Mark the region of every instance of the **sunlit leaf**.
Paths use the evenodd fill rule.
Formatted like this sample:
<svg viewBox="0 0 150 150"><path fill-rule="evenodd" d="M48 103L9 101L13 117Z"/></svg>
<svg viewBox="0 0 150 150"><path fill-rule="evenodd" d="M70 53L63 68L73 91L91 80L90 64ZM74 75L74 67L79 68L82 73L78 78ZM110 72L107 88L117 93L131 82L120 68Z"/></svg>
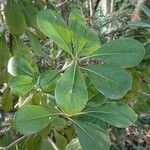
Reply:
<svg viewBox="0 0 150 150"><path fill-rule="evenodd" d="M82 76L81 72L80 72L78 67L77 64L73 64L70 68L67 69L61 78L58 82L58 83L55 90L56 102L59 107L65 112L68 114L72 115L77 113L81 111L85 106L87 102L88 98L88 95L84 79Z"/></svg>

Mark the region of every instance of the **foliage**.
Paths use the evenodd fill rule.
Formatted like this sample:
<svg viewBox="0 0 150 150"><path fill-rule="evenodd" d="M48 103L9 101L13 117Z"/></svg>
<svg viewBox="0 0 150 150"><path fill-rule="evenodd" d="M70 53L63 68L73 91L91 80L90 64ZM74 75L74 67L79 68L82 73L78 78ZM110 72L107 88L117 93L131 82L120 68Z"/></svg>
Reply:
<svg viewBox="0 0 150 150"><path fill-rule="evenodd" d="M11 113L15 111L15 115L7 120L3 119L2 126L8 125L12 129L8 132L14 132L13 137L18 137L22 136L21 142L16 141L11 149L35 149L44 150L48 149L85 150L108 150L111 143L109 136L109 127L125 128L135 123L137 116L133 109L125 103L127 97L134 88L135 84L132 80L131 74L133 76L137 73L142 73L138 71L133 72L131 68L137 66L143 59L145 55L145 49L143 45L136 40L129 38L122 38L111 41L102 45L96 33L87 25L83 13L80 9L75 9L71 10L67 21L51 6L42 1L43 3L39 1L35 4L30 1L18 0L8 0L4 10L8 28L1 33L0 44L0 55L1 59L0 63L1 77L0 85L4 88L4 93L1 102L1 107L3 111ZM48 56L48 68L44 69L36 60L37 58L41 62L45 60ZM2 143L0 146L6 146L14 140L12 139L7 143ZM10 138L12 137L8 134L1 139ZM49 45L49 41L53 45L53 49ZM2 86L6 83L6 89ZM132 107L136 110L136 104ZM9 39L6 37L9 33Z"/></svg>

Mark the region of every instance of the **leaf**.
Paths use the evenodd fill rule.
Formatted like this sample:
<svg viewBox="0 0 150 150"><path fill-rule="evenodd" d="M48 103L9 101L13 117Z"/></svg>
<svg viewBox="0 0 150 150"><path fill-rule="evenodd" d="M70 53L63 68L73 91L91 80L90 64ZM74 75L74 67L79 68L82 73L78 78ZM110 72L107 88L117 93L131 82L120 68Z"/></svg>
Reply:
<svg viewBox="0 0 150 150"><path fill-rule="evenodd" d="M140 63L140 62L143 58L145 54L145 50L143 45L137 41L133 39L123 38L122 39L118 39L110 42L111 43L107 43L100 47L100 49L99 49L87 57L93 58L97 60L104 61L102 62L118 65L122 67L132 67Z"/></svg>
<svg viewBox="0 0 150 150"><path fill-rule="evenodd" d="M64 128L65 128L66 124L67 126L67 121L64 119L60 117L55 117L52 121L51 123L54 127L56 130L60 130Z"/></svg>
<svg viewBox="0 0 150 150"><path fill-rule="evenodd" d="M74 9L70 12L69 19L69 26L71 31L71 35L74 49L74 50L77 54L83 47L83 46L80 42L81 39L84 33L86 26L86 22L84 18L83 14L80 10L76 9Z"/></svg>
<svg viewBox="0 0 150 150"><path fill-rule="evenodd" d="M37 12L36 8L32 6L32 3L27 2L24 0L18 0L18 4L20 8L20 9L22 12L25 18L27 25L31 27L37 27L37 19L36 21L37 16Z"/></svg>
<svg viewBox="0 0 150 150"><path fill-rule="evenodd" d="M150 105L150 101L149 96L142 94L144 95L140 94L142 95L138 95L137 101L133 104L133 108L135 112L139 114L140 113L148 113L149 111Z"/></svg>
<svg viewBox="0 0 150 150"><path fill-rule="evenodd" d="M150 8L143 4L141 4L140 7L145 14L149 17L150 17Z"/></svg>
<svg viewBox="0 0 150 150"><path fill-rule="evenodd" d="M85 56L90 54L95 51L99 49L100 47L101 42L99 40L95 32L87 27L86 30L85 30L83 35L81 39L80 40L80 45L82 45L82 50L81 48L78 55L81 56Z"/></svg>
<svg viewBox="0 0 150 150"><path fill-rule="evenodd" d="M9 80L9 75L6 69L6 68L2 70L0 70L0 88L3 88L4 87L4 83L7 83Z"/></svg>
<svg viewBox="0 0 150 150"><path fill-rule="evenodd" d="M52 146L48 140L43 138L41 142L41 150L54 150L53 146Z"/></svg>
<svg viewBox="0 0 150 150"><path fill-rule="evenodd" d="M145 55L144 60L149 60L150 58L150 42L149 42L145 44L145 48L146 52Z"/></svg>
<svg viewBox="0 0 150 150"><path fill-rule="evenodd" d="M4 111L8 112L12 109L13 103L13 95L8 88L3 92L3 94L1 100L1 107Z"/></svg>
<svg viewBox="0 0 150 150"><path fill-rule="evenodd" d="M67 144L67 139L56 131L55 129L54 132L56 141L56 145L57 145L59 149L65 150L65 148Z"/></svg>
<svg viewBox="0 0 150 150"><path fill-rule="evenodd" d="M45 10L44 10L38 13L37 19L38 25L41 30L44 34L50 38L60 47L65 50L69 53L71 53L70 50L72 49L71 45L71 41L70 32L61 16L55 11L53 11L49 9Z"/></svg>
<svg viewBox="0 0 150 150"><path fill-rule="evenodd" d="M29 150L41 150L41 137L39 136L33 135L29 137L28 138L26 142L26 149Z"/></svg>
<svg viewBox="0 0 150 150"><path fill-rule="evenodd" d="M2 135L1 134L0 145L1 147L5 147L9 145L13 142L13 137L9 134L11 133L6 133ZM14 150L14 147L11 149L9 150Z"/></svg>
<svg viewBox="0 0 150 150"><path fill-rule="evenodd" d="M84 79L82 76L81 72L80 72L78 67L77 64L73 64L63 75L59 81L56 87L55 92L56 102L59 107L66 113L70 115L73 115L80 112L84 108L86 104L88 99L88 95Z"/></svg>
<svg viewBox="0 0 150 150"><path fill-rule="evenodd" d="M110 142L108 133L106 131L99 127L95 125L88 122L84 122L79 120L74 120L74 126L77 133L77 135L83 150L109 150L109 146Z"/></svg>
<svg viewBox="0 0 150 150"><path fill-rule="evenodd" d="M44 92L48 93L52 92L55 88L59 75L60 77L60 72L59 74L58 70L48 70L44 72L40 75L38 82L39 86Z"/></svg>
<svg viewBox="0 0 150 150"><path fill-rule="evenodd" d="M125 128L131 125L136 121L137 117L137 116L133 110L127 105L123 103L119 102L107 102L103 104L98 104L86 110L83 114L83 116L89 116L93 118L93 117L104 121L116 127L123 128ZM81 114L79 117L82 116Z"/></svg>
<svg viewBox="0 0 150 150"><path fill-rule="evenodd" d="M17 57L14 57L10 58L10 59L8 63L7 69L9 73L13 76L22 75L26 75L32 77L33 77L34 72L30 64L29 63L28 61L23 58Z"/></svg>
<svg viewBox="0 0 150 150"><path fill-rule="evenodd" d="M130 22L129 23L130 26L144 28L150 28L150 21L148 20L141 20L143 21Z"/></svg>
<svg viewBox="0 0 150 150"><path fill-rule="evenodd" d="M26 28L26 24L24 16L20 10L18 6L18 5L15 0L7 0L7 4L5 8L5 11L6 21L9 28L9 31L14 35L20 35L24 33Z"/></svg>
<svg viewBox="0 0 150 150"><path fill-rule="evenodd" d="M21 107L17 112L15 115L14 122L16 130L20 132L20 133L27 134L32 134L37 133L41 131L43 129L50 123L52 119L51 116L52 116L55 114L53 113L46 108L45 108L41 106L30 105L26 105L26 106Z"/></svg>
<svg viewBox="0 0 150 150"><path fill-rule="evenodd" d="M11 79L10 84L9 82L10 89L11 87L11 92L17 95L22 96L26 94L34 87L33 78L32 78L28 76L22 75L18 75L20 76L17 76Z"/></svg>
<svg viewBox="0 0 150 150"><path fill-rule="evenodd" d="M83 14L80 10L76 9L73 9L70 14L69 19L69 28L70 26L72 40L73 46L75 53L81 56L84 55L89 54L96 50L100 47L100 43L98 39L98 38L94 32L86 27L86 22L84 18Z"/></svg>
<svg viewBox="0 0 150 150"><path fill-rule="evenodd" d="M42 47L39 40L38 39L35 34L27 30L26 29L26 34L28 37L30 41L30 45L35 53L36 55L41 56L42 54Z"/></svg>
<svg viewBox="0 0 150 150"><path fill-rule="evenodd" d="M19 57L21 57L29 61L30 63L32 59L30 52L30 48L25 45L18 37L14 37L13 42L12 51L14 56Z"/></svg>
<svg viewBox="0 0 150 150"><path fill-rule="evenodd" d="M87 73L89 77L99 92L102 94L106 97L112 99L119 99L123 97L131 88L132 84L132 80L130 76L124 69L120 68L117 66L112 65L108 64L103 64L101 65L91 66L84 68L83 68Z"/></svg>
<svg viewBox="0 0 150 150"><path fill-rule="evenodd" d="M10 57L10 53L6 42L5 34L4 31L1 35L0 40L0 68L3 69L7 66L8 61Z"/></svg>
<svg viewBox="0 0 150 150"><path fill-rule="evenodd" d="M78 138L76 138L72 140L67 146L65 150L82 150L81 146L79 142Z"/></svg>

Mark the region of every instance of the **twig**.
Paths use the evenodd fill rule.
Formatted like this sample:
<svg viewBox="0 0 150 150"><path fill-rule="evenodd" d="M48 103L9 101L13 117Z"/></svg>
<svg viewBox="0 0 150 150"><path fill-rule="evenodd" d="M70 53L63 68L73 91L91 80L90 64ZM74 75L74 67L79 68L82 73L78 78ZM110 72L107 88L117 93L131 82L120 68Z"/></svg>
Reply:
<svg viewBox="0 0 150 150"><path fill-rule="evenodd" d="M63 1L63 2L58 4L55 6L56 8L60 7L66 3L68 1L67 0Z"/></svg>
<svg viewBox="0 0 150 150"><path fill-rule="evenodd" d="M55 150L59 150L59 149L55 143L49 138L48 139L48 140Z"/></svg>
<svg viewBox="0 0 150 150"><path fill-rule="evenodd" d="M94 15L97 10L98 7L101 0L97 0L95 6L94 5L94 10L92 15Z"/></svg>
<svg viewBox="0 0 150 150"><path fill-rule="evenodd" d="M14 146L28 136L29 135L25 135L21 137L9 145L5 147L0 147L0 150L8 150Z"/></svg>

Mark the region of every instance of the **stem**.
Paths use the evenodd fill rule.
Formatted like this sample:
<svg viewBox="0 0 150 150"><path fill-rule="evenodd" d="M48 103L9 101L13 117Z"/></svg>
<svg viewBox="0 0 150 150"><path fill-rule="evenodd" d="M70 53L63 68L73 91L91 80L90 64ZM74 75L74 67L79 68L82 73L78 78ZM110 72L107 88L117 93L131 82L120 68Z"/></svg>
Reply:
<svg viewBox="0 0 150 150"><path fill-rule="evenodd" d="M67 0L64 1L56 5L56 7L60 7L66 3L67 3Z"/></svg>
<svg viewBox="0 0 150 150"><path fill-rule="evenodd" d="M21 137L9 145L5 147L0 147L0 150L8 150L14 146L28 136L29 135L25 135Z"/></svg>
<svg viewBox="0 0 150 150"><path fill-rule="evenodd" d="M48 140L55 150L59 150L59 149L55 143L49 138L48 139Z"/></svg>
<svg viewBox="0 0 150 150"><path fill-rule="evenodd" d="M93 23L92 17L93 11L92 4L92 0L89 0L89 15L90 21L89 19L90 23L91 27Z"/></svg>
<svg viewBox="0 0 150 150"><path fill-rule="evenodd" d="M97 10L98 7L101 0L97 0L95 6L94 5L94 10L92 15L94 15Z"/></svg>

